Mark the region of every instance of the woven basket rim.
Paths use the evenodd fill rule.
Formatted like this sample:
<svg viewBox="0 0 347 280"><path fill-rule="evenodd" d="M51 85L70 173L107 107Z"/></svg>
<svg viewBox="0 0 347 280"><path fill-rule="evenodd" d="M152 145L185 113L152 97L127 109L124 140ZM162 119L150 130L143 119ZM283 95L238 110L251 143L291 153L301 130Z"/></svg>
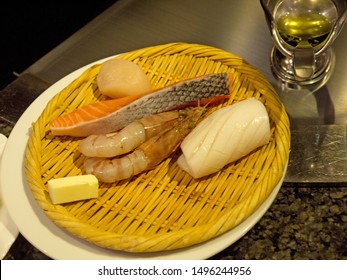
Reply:
<svg viewBox="0 0 347 280"><path fill-rule="evenodd" d="M223 233L239 224L253 213L265 200L282 177L289 155L290 140L289 121L286 112L273 87L259 71L239 57L220 49L210 46L177 42L137 50L122 54L120 58L131 60L144 65L150 60L165 57L170 63L170 58L179 56L205 59L221 68L214 68L212 72L224 71L223 67L227 67L227 72L239 75L245 81L250 83L259 98L263 98L269 108L274 109L272 119L276 119L274 130L274 141L277 149L269 151L277 154L272 157L276 159L276 172L272 171L270 178L273 182L264 190L260 187L253 193L246 193L242 201L234 206L232 212L227 212L219 216L217 220L191 227L183 228L177 231L161 232L150 235L142 234L120 234L90 225L86 223L72 214L71 208L61 205L53 205L49 200L41 172L42 167L40 163L43 158L36 152L42 150L42 141L47 141L47 120L51 118L51 112L55 114L61 114L66 107L58 105L68 98L63 94L72 90L82 82L88 82L82 85L86 88L90 87L100 65L96 64L88 68L62 91L53 97L40 117L33 125L31 134L27 145L25 166L27 179L31 190L37 202L52 221L69 232L96 245L109 249L139 252L147 252L169 250L190 246L210 239ZM149 67L149 73L154 77L160 76L155 70ZM174 76L166 81L167 85L176 81ZM240 213L235 219L233 213ZM267 185L263 182L258 180L259 184ZM203 63L201 69L205 71ZM160 77L168 78L164 74ZM255 195L259 197L254 201Z"/></svg>

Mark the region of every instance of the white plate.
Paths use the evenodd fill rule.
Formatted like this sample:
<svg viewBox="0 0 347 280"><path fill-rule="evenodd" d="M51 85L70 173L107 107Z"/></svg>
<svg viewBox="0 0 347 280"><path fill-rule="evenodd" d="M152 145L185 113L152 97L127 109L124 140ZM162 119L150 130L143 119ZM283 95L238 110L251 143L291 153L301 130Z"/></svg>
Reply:
<svg viewBox="0 0 347 280"><path fill-rule="evenodd" d="M90 243L74 236L57 226L46 216L33 197L25 178L24 167L24 154L29 136L28 132L32 122L36 121L50 99L85 71L92 63L79 69L63 78L49 88L33 102L20 118L14 128L8 140L3 156L3 164L0 174L4 200L7 209L22 235L37 248L50 257L56 259L132 259L206 259L218 253L232 244L248 232L259 220L265 213L271 205L277 194L282 184L284 176L263 204L249 217L244 222L220 236L203 243L182 249L177 250L152 253L129 253L104 249ZM95 62L100 63L106 59Z"/></svg>

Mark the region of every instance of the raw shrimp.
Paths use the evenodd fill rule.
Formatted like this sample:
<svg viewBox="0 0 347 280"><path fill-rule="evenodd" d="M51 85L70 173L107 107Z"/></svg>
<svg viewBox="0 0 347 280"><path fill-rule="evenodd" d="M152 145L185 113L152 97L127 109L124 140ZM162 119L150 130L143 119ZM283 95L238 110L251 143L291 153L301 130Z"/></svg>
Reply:
<svg viewBox="0 0 347 280"><path fill-rule="evenodd" d="M156 166L173 153L188 134L196 125L205 111L205 109L201 107L197 107L189 110L190 111L184 110L184 116L180 116L178 121L174 127L163 131L159 134L152 137L137 148L133 152L122 157L110 158L86 158L84 164L86 173L95 175L99 181L109 183L129 178L142 172L150 169ZM181 110L179 115L183 114Z"/></svg>
<svg viewBox="0 0 347 280"><path fill-rule="evenodd" d="M79 150L82 154L88 157L113 157L130 152L131 151L152 137L158 134L168 127L172 127L178 121L179 115L179 111L168 111L170 112L165 112L148 116L133 122L118 132L107 134L90 135L79 142Z"/></svg>

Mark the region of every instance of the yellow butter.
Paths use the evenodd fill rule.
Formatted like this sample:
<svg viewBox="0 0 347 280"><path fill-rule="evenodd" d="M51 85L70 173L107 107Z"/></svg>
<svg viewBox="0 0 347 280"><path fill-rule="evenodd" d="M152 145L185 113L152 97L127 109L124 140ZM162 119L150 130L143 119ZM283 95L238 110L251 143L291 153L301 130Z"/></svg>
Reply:
<svg viewBox="0 0 347 280"><path fill-rule="evenodd" d="M97 178L93 175L82 175L78 176L72 176L48 180L48 187L49 195L54 205L55 204L59 204L92 198L96 198L98 195L99 184Z"/></svg>

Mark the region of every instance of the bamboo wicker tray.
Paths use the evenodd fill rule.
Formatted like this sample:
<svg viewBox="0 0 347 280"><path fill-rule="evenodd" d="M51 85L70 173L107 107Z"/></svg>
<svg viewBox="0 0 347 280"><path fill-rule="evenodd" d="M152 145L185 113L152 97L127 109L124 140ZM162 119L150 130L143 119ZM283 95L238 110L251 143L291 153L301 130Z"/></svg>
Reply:
<svg viewBox="0 0 347 280"><path fill-rule="evenodd" d="M148 75L155 89L185 79L211 73L227 72L233 74L234 80L230 99L220 106L224 106L249 97L255 97L265 104L271 120L271 139L269 143L240 160L229 165L218 173L198 180L193 179L176 165L177 154L166 160L156 168L131 179L111 184L101 184L98 198L61 205L53 205L49 199L46 182L53 178L83 174L83 158L77 150L80 139L71 137L55 137L50 133L48 124L53 119L78 107L103 99L98 91L95 79L101 64L92 66L53 98L49 102L37 121L33 123L25 155L25 171L28 183L36 201L48 216L52 220L60 227L78 237L104 248L132 252L150 252L170 250L187 247L213 238L235 227L252 214L263 202L282 178L289 155L290 140L289 121L284 108L272 86L255 68L248 64L241 58L219 49L203 45L180 43L172 43L137 50L121 55L121 57L138 63Z"/></svg>

